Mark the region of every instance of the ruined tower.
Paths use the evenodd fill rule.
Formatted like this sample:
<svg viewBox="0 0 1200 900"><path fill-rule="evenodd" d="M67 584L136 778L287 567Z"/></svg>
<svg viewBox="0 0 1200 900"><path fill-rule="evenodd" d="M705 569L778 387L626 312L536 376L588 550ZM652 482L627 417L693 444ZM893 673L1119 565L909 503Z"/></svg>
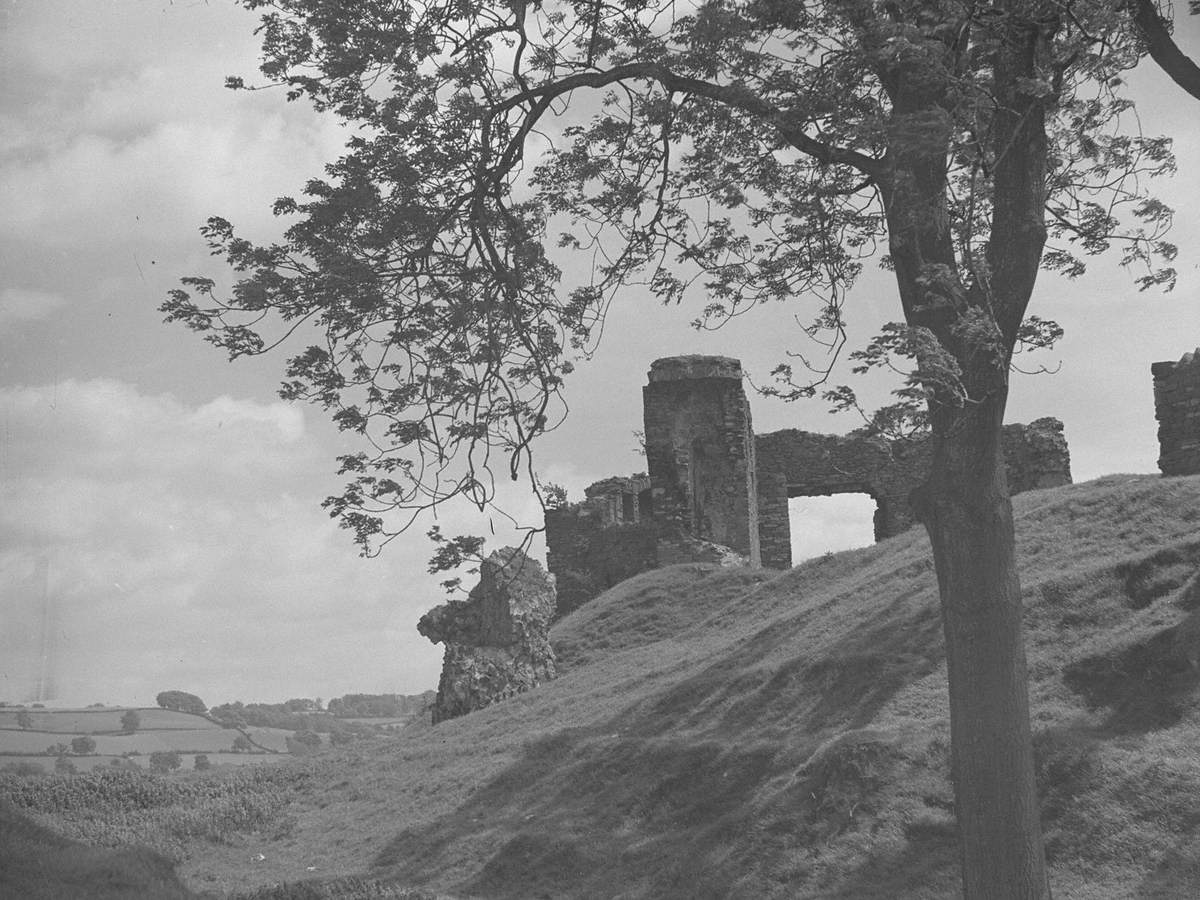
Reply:
<svg viewBox="0 0 1200 900"><path fill-rule="evenodd" d="M748 401L743 390L740 360L717 356L679 356L653 361L642 393L647 462L652 489L653 516L666 531L723 545L748 556L754 565L760 564L755 469L755 444Z"/></svg>
<svg viewBox="0 0 1200 900"><path fill-rule="evenodd" d="M1177 362L1156 362L1151 366L1160 451L1158 465L1163 475L1185 475L1200 474L1200 348L1186 354Z"/></svg>

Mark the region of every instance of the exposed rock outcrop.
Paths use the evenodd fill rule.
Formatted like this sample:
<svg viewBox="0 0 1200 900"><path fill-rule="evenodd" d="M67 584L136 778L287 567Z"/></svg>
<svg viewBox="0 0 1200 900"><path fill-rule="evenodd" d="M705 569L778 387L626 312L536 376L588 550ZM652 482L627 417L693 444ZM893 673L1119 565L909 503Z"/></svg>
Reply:
<svg viewBox="0 0 1200 900"><path fill-rule="evenodd" d="M547 633L556 608L554 578L546 573L539 563L512 547L495 551L480 567L481 580L464 601L454 600L428 611L418 623L418 631L433 642L445 644L444 663L432 715L434 724L479 709L528 690L555 676L555 658Z"/></svg>

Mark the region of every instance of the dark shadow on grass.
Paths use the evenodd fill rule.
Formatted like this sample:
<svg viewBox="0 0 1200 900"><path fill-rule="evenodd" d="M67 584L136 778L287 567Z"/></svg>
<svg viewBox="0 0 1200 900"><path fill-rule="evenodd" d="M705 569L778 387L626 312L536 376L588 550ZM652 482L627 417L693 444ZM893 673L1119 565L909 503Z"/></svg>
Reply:
<svg viewBox="0 0 1200 900"><path fill-rule="evenodd" d="M1139 886L1136 896L1139 900L1191 900L1197 896L1200 884L1200 838L1194 839L1182 846L1169 850Z"/></svg>
<svg viewBox="0 0 1200 900"><path fill-rule="evenodd" d="M864 727L900 689L934 671L945 658L940 616L936 602L913 602L915 596L929 593L928 587L918 587L898 597L855 632L821 647L819 655L798 658L788 653L808 624L809 613L775 623L743 641L723 659L671 688L640 716L636 729L643 734L660 733L669 729L696 727L730 736L775 727L812 734ZM754 667L753 661L783 656L782 663Z"/></svg>
<svg viewBox="0 0 1200 900"><path fill-rule="evenodd" d="M457 857L478 861L463 870L476 873L447 889L488 898L540 898L604 896L615 884L640 895L668 898L728 897L735 870L723 864L726 850L749 828L747 798L771 774L776 747L733 747L713 742L694 743L667 739L652 741L613 737L606 727L572 730L529 744L524 757L476 793L456 811L436 822L399 833L374 860L377 872L402 883L425 884L444 877L446 861Z"/></svg>
<svg viewBox="0 0 1200 900"><path fill-rule="evenodd" d="M1200 671L1190 658L1195 649L1188 647L1195 623L1185 622L1160 631L1126 646L1079 660L1066 667L1063 677L1066 684L1094 707L1107 707L1111 710L1104 724L1104 730L1113 734L1143 733L1169 727L1179 722L1200 684Z"/></svg>
<svg viewBox="0 0 1200 900"><path fill-rule="evenodd" d="M937 898L952 900L961 896L961 882L955 829L950 824L917 822L907 828L905 845L898 851L869 853L864 863L837 882L833 888L820 896L825 900L933 900Z"/></svg>
<svg viewBox="0 0 1200 900"><path fill-rule="evenodd" d="M1114 571L1122 586L1131 608L1140 609L1176 590L1193 578L1200 563L1200 542L1190 542L1160 549L1148 555L1120 562L1115 567Z"/></svg>
<svg viewBox="0 0 1200 900"><path fill-rule="evenodd" d="M24 900L185 900L196 896L185 888L179 880L170 861L156 852L140 847L110 849L90 847L63 837L33 822L9 804L0 803L0 897Z"/></svg>

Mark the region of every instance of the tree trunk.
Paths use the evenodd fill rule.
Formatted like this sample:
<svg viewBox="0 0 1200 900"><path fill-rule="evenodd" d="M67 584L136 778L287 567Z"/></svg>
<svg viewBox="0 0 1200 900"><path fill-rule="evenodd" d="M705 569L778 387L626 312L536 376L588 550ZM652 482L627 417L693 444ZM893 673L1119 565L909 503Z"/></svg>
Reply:
<svg viewBox="0 0 1200 900"><path fill-rule="evenodd" d="M965 900L1047 900L1050 895L1045 869L1033 765L1019 579L1016 568L1014 528L1000 441L1006 394L1001 391L978 404L934 415L935 452L929 480L913 501L931 539L941 599L948 666L952 743L951 758Z"/></svg>

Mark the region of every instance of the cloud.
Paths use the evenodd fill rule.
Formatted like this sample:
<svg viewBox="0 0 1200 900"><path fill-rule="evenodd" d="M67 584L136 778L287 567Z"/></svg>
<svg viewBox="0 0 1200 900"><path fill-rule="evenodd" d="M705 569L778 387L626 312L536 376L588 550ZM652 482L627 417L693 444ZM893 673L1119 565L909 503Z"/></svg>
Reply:
<svg viewBox="0 0 1200 900"><path fill-rule="evenodd" d="M0 326L15 322L26 321L44 318L60 307L64 306L66 301L61 295L39 290L20 288L2 288L0 292Z"/></svg>
<svg viewBox="0 0 1200 900"><path fill-rule="evenodd" d="M195 407L164 395L149 396L122 382L99 379L0 390L0 587L8 620L0 641L0 690L13 700L29 695L39 664L43 618L49 611L53 665L61 698L72 701L152 702L154 694L169 687L193 690L213 702L353 691L425 689L435 683L439 651L414 633L419 613L441 600L433 579L423 576L422 546L371 562L358 557L350 541L317 506L328 490L329 448L307 426L301 408L223 397Z"/></svg>
<svg viewBox="0 0 1200 900"><path fill-rule="evenodd" d="M6 203L0 237L36 244L43 248L118 244L175 234L194 242L196 228L208 215L221 214L235 222L262 225L272 221L268 206L277 195L295 192L341 149L346 136L332 117L315 115L306 104L283 104L275 92L233 94L222 87L225 75L236 72L252 74L257 67L256 16L222 6L178 5L156 16L144 3L114 0L94 9L54 1L20 5L0 40L0 104L0 193Z"/></svg>

